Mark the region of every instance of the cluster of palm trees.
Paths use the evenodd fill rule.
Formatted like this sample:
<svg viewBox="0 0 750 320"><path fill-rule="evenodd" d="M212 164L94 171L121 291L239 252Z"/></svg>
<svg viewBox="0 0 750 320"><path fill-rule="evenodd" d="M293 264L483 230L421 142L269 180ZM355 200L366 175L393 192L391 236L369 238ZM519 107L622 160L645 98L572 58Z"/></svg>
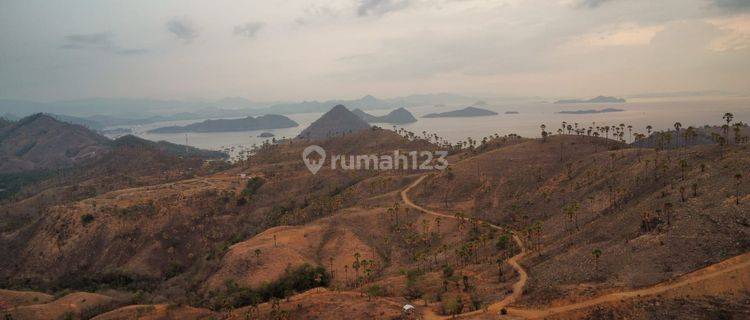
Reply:
<svg viewBox="0 0 750 320"><path fill-rule="evenodd" d="M498 133L491 134L480 139L476 139L471 137L461 140L455 142L451 142L435 133L431 133L427 131L422 131L420 135L411 131L393 126L393 131L405 138L411 141L423 140L436 145L452 154L463 150L476 151L481 151L492 145L501 145L510 141L514 141L522 138L516 134L501 135Z"/></svg>
<svg viewBox="0 0 750 320"><path fill-rule="evenodd" d="M584 135L596 137L604 136L607 140L612 132L612 138L621 142L633 141L633 126L624 124L599 126L593 121L591 125L587 127L579 125L579 123L568 123L567 121L563 121L560 128L557 129L557 134L561 135L565 134L570 135ZM544 140L553 133L547 131L547 126L543 123L540 127L543 140ZM626 128L629 135L628 141L625 139Z"/></svg>
<svg viewBox="0 0 750 320"><path fill-rule="evenodd" d="M354 281L350 281L348 274L348 270L349 266L347 265L344 266L344 276L345 284L349 287L359 287L372 280L372 277L375 271L379 269L379 264L376 260L372 259L362 259L362 255L358 252L354 252L353 256L355 260L352 264L351 267L354 272ZM331 269L333 273L332 259L331 262Z"/></svg>

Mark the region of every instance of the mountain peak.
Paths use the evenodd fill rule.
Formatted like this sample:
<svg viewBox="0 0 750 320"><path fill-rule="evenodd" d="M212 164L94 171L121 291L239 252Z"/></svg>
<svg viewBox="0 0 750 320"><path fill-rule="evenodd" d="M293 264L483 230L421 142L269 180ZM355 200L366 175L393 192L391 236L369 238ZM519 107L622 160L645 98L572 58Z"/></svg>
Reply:
<svg viewBox="0 0 750 320"><path fill-rule="evenodd" d="M298 138L323 139L347 134L368 129L370 128L370 125L344 106L340 104L335 106L330 110L324 114L307 128L301 132Z"/></svg>

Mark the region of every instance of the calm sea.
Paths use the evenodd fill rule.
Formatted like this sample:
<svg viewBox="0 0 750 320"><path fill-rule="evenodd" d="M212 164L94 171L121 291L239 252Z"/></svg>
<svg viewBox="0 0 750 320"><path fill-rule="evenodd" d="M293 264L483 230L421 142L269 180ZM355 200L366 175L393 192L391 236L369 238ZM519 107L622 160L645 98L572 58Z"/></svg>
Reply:
<svg viewBox="0 0 750 320"><path fill-rule="evenodd" d="M647 124L653 126L654 130L670 129L676 121L682 122L683 127L719 124L723 122L722 115L727 112L732 112L738 121L750 122L750 98L733 98L675 101L639 101L620 104L589 104L563 105L548 103L499 104L482 107L500 113L495 116L467 118L420 118L425 114L459 109L461 107L441 107L429 106L408 108L419 121L402 127L421 136L423 131L437 134L451 141L463 140L469 137L477 139L497 133L503 135L513 133L528 137L540 137L540 124L545 123L549 131L555 132L562 122L577 123L582 127L626 124L634 127L633 131L645 133ZM156 141L161 140L212 150L226 150L233 154L269 139L257 137L262 132L272 132L277 138L294 137L323 113L306 113L287 116L300 124L294 128L242 132L220 133L152 134L146 132L151 129L171 125L183 125L203 120L161 122L147 125L130 127L137 136ZM574 115L557 113L564 110L598 109L615 108L625 110L620 112ZM383 115L391 110L376 110L368 112L375 115ZM377 124L385 128L393 128L390 124ZM505 114L506 111L517 111L519 114Z"/></svg>

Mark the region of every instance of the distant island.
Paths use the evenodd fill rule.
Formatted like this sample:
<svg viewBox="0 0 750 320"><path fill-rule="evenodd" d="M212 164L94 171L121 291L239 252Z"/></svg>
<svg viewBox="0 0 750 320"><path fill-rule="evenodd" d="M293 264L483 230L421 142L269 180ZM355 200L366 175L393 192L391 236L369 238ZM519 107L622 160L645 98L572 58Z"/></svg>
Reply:
<svg viewBox="0 0 750 320"><path fill-rule="evenodd" d="M615 97L607 96L598 96L592 99L584 100L579 99L559 100L554 103L556 104L562 104L585 103L624 103L627 101L624 99Z"/></svg>
<svg viewBox="0 0 750 320"><path fill-rule="evenodd" d="M519 114L519 112L517 111L506 111L505 114Z"/></svg>
<svg viewBox="0 0 750 320"><path fill-rule="evenodd" d="M418 121L409 111L404 108L398 108L383 116L376 116L369 114L365 112L360 109L356 109L351 112L356 115L366 122L371 123L378 123L401 124L412 123Z"/></svg>
<svg viewBox="0 0 750 320"><path fill-rule="evenodd" d="M268 138L276 136L272 133L268 132L264 132L259 135L258 136L258 137L263 138Z"/></svg>
<svg viewBox="0 0 750 320"><path fill-rule="evenodd" d="M557 112L560 114L592 114L605 113L616 112L620 112L625 111L621 109L609 108L604 108L606 109L597 110L593 109L583 110L567 111L563 111Z"/></svg>
<svg viewBox="0 0 750 320"><path fill-rule="evenodd" d="M209 120L184 126L172 126L159 128L148 131L150 133L173 133L196 132L228 132L247 131L284 128L289 128L299 126L296 122L284 116L278 115L266 115L253 118L252 116L240 119L225 119Z"/></svg>
<svg viewBox="0 0 750 320"><path fill-rule="evenodd" d="M473 107L468 107L463 109L459 110L450 111L441 113L431 113L423 116L423 118L430 118L453 117L472 117L491 116L499 114L489 110Z"/></svg>
<svg viewBox="0 0 750 320"><path fill-rule="evenodd" d="M111 129L103 129L99 131L101 134L110 135L118 135L131 134L133 133L132 129L128 128L115 128Z"/></svg>

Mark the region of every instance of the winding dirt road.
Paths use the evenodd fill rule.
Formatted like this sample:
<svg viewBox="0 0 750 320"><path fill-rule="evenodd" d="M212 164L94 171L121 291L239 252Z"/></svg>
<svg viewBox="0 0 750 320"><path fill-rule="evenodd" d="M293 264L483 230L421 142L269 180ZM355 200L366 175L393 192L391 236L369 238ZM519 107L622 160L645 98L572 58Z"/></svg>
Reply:
<svg viewBox="0 0 750 320"><path fill-rule="evenodd" d="M512 257L507 261L519 275L519 279L513 286L512 294L497 302L493 303L486 310L480 310L461 314L456 317L467 317L489 312L498 316L501 309L506 308L508 314L513 316L532 319L542 318L562 313L590 307L601 304L635 298L655 295L703 281L709 280L743 268L750 269L750 253L745 253L673 279L645 288L607 294L587 300L544 309L533 309L507 308L507 306L521 297L528 278L527 272L521 266L518 261L523 258L528 252L522 241L514 231L513 238L521 249L520 253ZM412 202L407 193L422 182L428 175L423 175L408 187L401 191L401 197L405 204L417 210L430 215L455 219L455 216L437 212L424 208ZM441 316L434 314L430 309L424 315L426 319L449 319L451 316ZM499 226L485 222L491 227L498 230L506 230Z"/></svg>
<svg viewBox="0 0 750 320"><path fill-rule="evenodd" d="M524 244L520 238L515 232L511 230L513 239L522 251L508 260L507 263L518 273L519 277L518 281L513 285L512 294L507 296L501 300L490 305L486 310L496 314L502 309L512 303L522 295L525 286L528 278L526 271L522 268L519 262L528 252ZM401 191L401 198L405 204L413 208L426 214L453 219L457 219L455 216L437 212L424 208L412 202L407 193L422 182L428 176L424 174L408 187ZM480 314L485 312L485 310L478 310L472 312L460 314L459 317L465 317ZM426 316L426 319L447 319L451 317L447 316L439 316L432 314ZM482 221L492 228L502 231L508 231L504 228L485 221Z"/></svg>

